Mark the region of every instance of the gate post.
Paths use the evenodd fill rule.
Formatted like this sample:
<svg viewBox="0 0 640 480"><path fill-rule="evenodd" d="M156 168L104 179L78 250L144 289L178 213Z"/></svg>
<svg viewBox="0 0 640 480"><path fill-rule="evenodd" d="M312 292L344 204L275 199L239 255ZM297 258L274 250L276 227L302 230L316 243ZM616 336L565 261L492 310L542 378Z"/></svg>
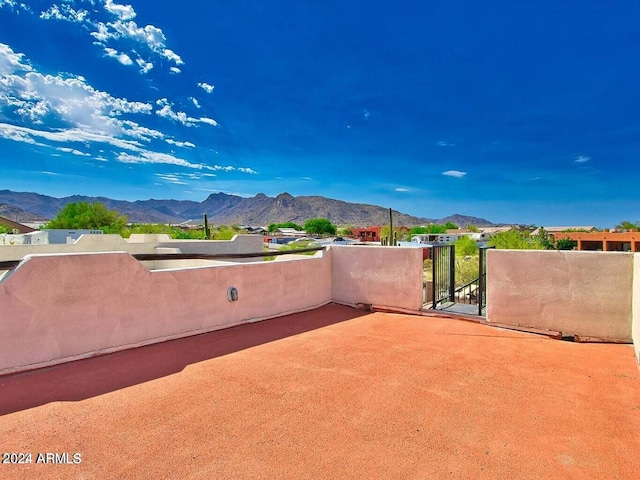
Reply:
<svg viewBox="0 0 640 480"><path fill-rule="evenodd" d="M479 251L479 269L478 292L477 298L478 304L478 315L482 317L483 302L485 286L485 278L484 267L485 261L486 249L482 248Z"/></svg>
<svg viewBox="0 0 640 480"><path fill-rule="evenodd" d="M436 299L438 298L436 295L436 287L438 283L437 280L437 273L436 269L437 265L437 261L436 258L439 253L437 247L433 246L431 248L432 272L432 304L431 308L434 309L436 308Z"/></svg>

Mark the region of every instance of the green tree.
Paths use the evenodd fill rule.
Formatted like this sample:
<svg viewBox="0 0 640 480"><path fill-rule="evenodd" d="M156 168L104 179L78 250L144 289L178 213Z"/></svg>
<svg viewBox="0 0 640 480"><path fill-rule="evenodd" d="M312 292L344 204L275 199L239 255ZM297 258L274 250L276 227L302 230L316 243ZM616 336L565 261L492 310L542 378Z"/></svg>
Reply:
<svg viewBox="0 0 640 480"><path fill-rule="evenodd" d="M222 226L214 231L213 231L211 235L213 240L230 240L238 233L234 229L226 226Z"/></svg>
<svg viewBox="0 0 640 480"><path fill-rule="evenodd" d="M410 236L418 234L442 234L446 233L447 227L444 225L435 224L431 224L427 226L419 226L411 228L409 232Z"/></svg>
<svg viewBox="0 0 640 480"><path fill-rule="evenodd" d="M567 238L563 239L561 239L557 240L555 247L559 250L573 250L577 245L577 241Z"/></svg>
<svg viewBox="0 0 640 480"><path fill-rule="evenodd" d="M451 222L446 222L444 225L445 229L449 230L450 229L459 229L459 226Z"/></svg>
<svg viewBox="0 0 640 480"><path fill-rule="evenodd" d="M355 227L351 225L347 225L342 227L338 229L338 234L342 236L353 236Z"/></svg>
<svg viewBox="0 0 640 480"><path fill-rule="evenodd" d="M535 241L539 243L542 247L544 249L550 250L556 248L553 236L550 236L543 227L540 227L539 232L536 237L530 237Z"/></svg>
<svg viewBox="0 0 640 480"><path fill-rule="evenodd" d="M618 226L617 224L615 228L620 229L629 230L633 229L636 230L640 230L640 221L638 221L634 223L630 221L624 220L626 221L622 221Z"/></svg>
<svg viewBox="0 0 640 480"><path fill-rule="evenodd" d="M121 233L124 229L127 222L127 217L120 215L116 210L110 210L103 204L99 202L90 203L86 202L73 202L66 205L63 209L59 211L56 217L45 226L49 229L100 229L107 233Z"/></svg>
<svg viewBox="0 0 640 480"><path fill-rule="evenodd" d="M5 234L10 233L10 229L7 226L0 224L0 234Z"/></svg>
<svg viewBox="0 0 640 480"><path fill-rule="evenodd" d="M393 231L395 236L398 241L403 241L409 237L409 229L403 226L395 227L395 225ZM389 229L389 225L382 225L380 233L381 239L388 239Z"/></svg>
<svg viewBox="0 0 640 480"><path fill-rule="evenodd" d="M490 246L494 246L498 249L532 249L539 250L545 248L538 238L532 237L528 234L513 230L509 231L501 232L492 236L488 243Z"/></svg>
<svg viewBox="0 0 640 480"><path fill-rule="evenodd" d="M465 256L472 256L478 254L478 246L476 242L467 235L463 235L456 240L455 245L455 249L456 255Z"/></svg>
<svg viewBox="0 0 640 480"><path fill-rule="evenodd" d="M287 222L283 223L272 223L268 225L267 232L272 233L279 228L293 228L299 231L303 229L303 227L293 222Z"/></svg>
<svg viewBox="0 0 640 480"><path fill-rule="evenodd" d="M331 223L328 219L324 218L317 218L315 219L311 219L306 221L304 225L304 229L307 233L311 234L324 235L336 235L336 226Z"/></svg>

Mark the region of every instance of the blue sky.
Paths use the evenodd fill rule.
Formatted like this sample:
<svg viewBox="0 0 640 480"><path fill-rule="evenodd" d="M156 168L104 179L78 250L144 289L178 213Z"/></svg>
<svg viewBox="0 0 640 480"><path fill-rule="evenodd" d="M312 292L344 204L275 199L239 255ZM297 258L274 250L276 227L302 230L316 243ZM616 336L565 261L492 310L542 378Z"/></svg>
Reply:
<svg viewBox="0 0 640 480"><path fill-rule="evenodd" d="M432 1L247 1L190 0L185 2L93 0L0 0L0 188L59 196L82 194L132 200L154 198L203 200L211 193L320 195L349 201L376 204L432 219L458 213L483 217L495 222L611 226L622 220L640 220L640 115L640 2L632 1L594 2Z"/></svg>

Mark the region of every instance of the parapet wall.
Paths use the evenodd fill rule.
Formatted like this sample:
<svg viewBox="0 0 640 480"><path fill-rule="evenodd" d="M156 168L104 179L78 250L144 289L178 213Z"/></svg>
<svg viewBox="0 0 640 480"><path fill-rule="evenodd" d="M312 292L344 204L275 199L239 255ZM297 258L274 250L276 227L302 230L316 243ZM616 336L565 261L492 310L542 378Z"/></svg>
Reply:
<svg viewBox="0 0 640 480"><path fill-rule="evenodd" d="M419 311L422 305L422 252L418 249L379 247L333 246L312 256L284 256L268 262L254 259L251 263L223 264L185 268L180 261L176 267L152 272L126 252L30 255L0 283L0 375L54 364L85 357L224 328L245 322L265 319L314 308L332 301L353 305L367 303L377 306ZM229 286L238 290L238 301L230 302L226 296Z"/></svg>
<svg viewBox="0 0 640 480"><path fill-rule="evenodd" d="M636 357L636 359L640 365L640 253L635 253L634 256L633 290L632 324L632 335Z"/></svg>
<svg viewBox="0 0 640 480"><path fill-rule="evenodd" d="M80 358L223 328L244 322L269 318L317 307L331 301L331 263L328 252L296 261L274 261L151 272L126 252L63 255L42 255L29 257L14 271L0 283L0 374L35 368ZM227 290L230 286L238 290L238 301L228 301Z"/></svg>
<svg viewBox="0 0 640 480"><path fill-rule="evenodd" d="M557 331L564 334L612 340L632 341L632 293L634 258L632 253L567 251L489 250L487 254L487 322Z"/></svg>
<svg viewBox="0 0 640 480"><path fill-rule="evenodd" d="M422 307L423 289L422 270L423 266L422 249L412 248L398 248L374 246L336 246L332 248L332 267L333 271L332 294L333 301L349 305L370 304L374 306L400 309L419 312Z"/></svg>

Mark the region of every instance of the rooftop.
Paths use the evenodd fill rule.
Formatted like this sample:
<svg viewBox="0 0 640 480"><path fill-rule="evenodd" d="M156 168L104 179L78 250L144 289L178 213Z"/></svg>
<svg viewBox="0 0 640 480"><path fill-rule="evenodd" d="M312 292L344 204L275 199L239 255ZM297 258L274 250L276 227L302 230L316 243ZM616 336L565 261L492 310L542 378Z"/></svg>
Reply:
<svg viewBox="0 0 640 480"><path fill-rule="evenodd" d="M365 311L332 304L314 310L0 378L0 435L3 452L24 452L36 452L81 453L82 463L74 465L0 465L1 478L397 478L635 478L640 468L640 374L631 345L571 343L459 320Z"/></svg>

